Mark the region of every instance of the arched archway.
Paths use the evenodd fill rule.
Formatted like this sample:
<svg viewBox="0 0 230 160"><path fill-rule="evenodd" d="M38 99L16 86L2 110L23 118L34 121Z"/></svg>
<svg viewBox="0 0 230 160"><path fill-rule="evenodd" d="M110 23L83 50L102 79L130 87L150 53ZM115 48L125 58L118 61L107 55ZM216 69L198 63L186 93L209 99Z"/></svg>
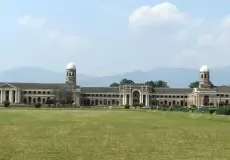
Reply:
<svg viewBox="0 0 230 160"><path fill-rule="evenodd" d="M208 106L209 104L209 96L205 95L207 96L204 96L203 104L204 106Z"/></svg>
<svg viewBox="0 0 230 160"><path fill-rule="evenodd" d="M90 99L87 99L87 106L90 106Z"/></svg>
<svg viewBox="0 0 230 160"><path fill-rule="evenodd" d="M37 100L38 103L41 103L41 97L38 97Z"/></svg>
<svg viewBox="0 0 230 160"><path fill-rule="evenodd" d="M105 98L104 100L104 104L106 107L107 103L107 100Z"/></svg>
<svg viewBox="0 0 230 160"><path fill-rule="evenodd" d="M112 105L115 105L115 100L113 98L112 103Z"/></svg>
<svg viewBox="0 0 230 160"><path fill-rule="evenodd" d="M27 104L27 98L24 98L23 102L25 103L23 104Z"/></svg>
<svg viewBox="0 0 230 160"><path fill-rule="evenodd" d="M33 98L33 103L36 103L36 98Z"/></svg>
<svg viewBox="0 0 230 160"><path fill-rule="evenodd" d="M142 103L140 101L140 91L136 90L134 91L133 92L133 105L138 104Z"/></svg>
<svg viewBox="0 0 230 160"><path fill-rule="evenodd" d="M28 97L28 103L30 104L32 102L32 98L30 97Z"/></svg>
<svg viewBox="0 0 230 160"><path fill-rule="evenodd" d="M93 99L91 102L91 106L94 106L95 104Z"/></svg>
<svg viewBox="0 0 230 160"><path fill-rule="evenodd" d="M97 107L98 103L98 99L95 100L95 104Z"/></svg>

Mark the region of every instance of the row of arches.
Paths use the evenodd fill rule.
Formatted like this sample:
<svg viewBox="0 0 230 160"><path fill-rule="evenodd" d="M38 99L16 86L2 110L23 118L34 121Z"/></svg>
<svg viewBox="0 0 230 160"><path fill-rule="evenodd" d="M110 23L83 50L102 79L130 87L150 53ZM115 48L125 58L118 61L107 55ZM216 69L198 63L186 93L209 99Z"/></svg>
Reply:
<svg viewBox="0 0 230 160"><path fill-rule="evenodd" d="M26 104L29 103L29 104L32 103L46 103L47 100L51 100L51 98L50 97L44 98L39 97L35 97L31 98L33 97L27 97L29 98L24 98L23 102Z"/></svg>
<svg viewBox="0 0 230 160"><path fill-rule="evenodd" d="M187 101L182 100L174 101L176 100L171 101L163 100L165 101L161 101L157 100L159 101L152 101L152 105L160 105L175 106L187 106L188 105Z"/></svg>
<svg viewBox="0 0 230 160"><path fill-rule="evenodd" d="M90 106L105 105L105 106L110 105L119 105L119 100L113 100L115 99L111 100L106 100L108 99L100 100L96 99L96 100L85 99L82 101L83 105Z"/></svg>
<svg viewBox="0 0 230 160"><path fill-rule="evenodd" d="M213 102L210 101L210 97L206 95L205 97L204 95L203 104L205 106L211 105L209 104ZM220 100L216 103L224 103L222 104L228 105L229 103L229 101L228 100L222 101L221 102L221 98L218 99Z"/></svg>

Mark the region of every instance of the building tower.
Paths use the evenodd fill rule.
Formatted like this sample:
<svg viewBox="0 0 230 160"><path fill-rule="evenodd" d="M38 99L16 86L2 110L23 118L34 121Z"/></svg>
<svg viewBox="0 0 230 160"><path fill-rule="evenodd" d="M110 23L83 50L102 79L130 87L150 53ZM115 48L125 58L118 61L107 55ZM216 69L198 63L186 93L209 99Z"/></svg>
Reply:
<svg viewBox="0 0 230 160"><path fill-rule="evenodd" d="M76 65L75 64L71 62L72 63L68 63L68 65L66 67L66 84L70 85L71 86L76 86L77 82L76 84Z"/></svg>
<svg viewBox="0 0 230 160"><path fill-rule="evenodd" d="M199 88L211 88L210 75L209 69L206 65L202 65L204 66L201 66L200 71L200 77L199 84Z"/></svg>

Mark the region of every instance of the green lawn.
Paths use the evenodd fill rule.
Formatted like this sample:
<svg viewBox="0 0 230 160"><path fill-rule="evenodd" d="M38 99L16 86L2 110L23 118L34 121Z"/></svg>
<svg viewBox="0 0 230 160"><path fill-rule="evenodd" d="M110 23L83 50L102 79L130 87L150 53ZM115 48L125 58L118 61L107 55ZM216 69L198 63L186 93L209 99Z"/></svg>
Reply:
<svg viewBox="0 0 230 160"><path fill-rule="evenodd" d="M78 109L49 109L11 109L0 109L0 160L95 160L141 160L188 159L197 160L204 159L213 160L230 159L230 119L229 117L195 113L189 113L130 110L114 110L104 109L94 110L86 109L82 110Z"/></svg>

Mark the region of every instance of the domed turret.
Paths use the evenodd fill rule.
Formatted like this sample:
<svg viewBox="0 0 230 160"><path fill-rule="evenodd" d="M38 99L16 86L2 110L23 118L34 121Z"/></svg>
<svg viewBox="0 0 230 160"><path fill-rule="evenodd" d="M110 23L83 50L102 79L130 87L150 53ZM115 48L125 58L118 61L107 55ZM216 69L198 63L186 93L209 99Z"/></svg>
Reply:
<svg viewBox="0 0 230 160"><path fill-rule="evenodd" d="M73 63L71 62L67 64L66 69L66 83L72 86L72 85L75 86L76 86L76 65Z"/></svg>
<svg viewBox="0 0 230 160"><path fill-rule="evenodd" d="M76 65L72 62L71 62L67 64L66 68L67 70L72 69L76 69Z"/></svg>
<svg viewBox="0 0 230 160"><path fill-rule="evenodd" d="M207 65L202 65L200 68L200 72L209 72L209 69Z"/></svg>
<svg viewBox="0 0 230 160"><path fill-rule="evenodd" d="M210 79L209 69L207 65L202 65L200 68L200 75L199 88L211 88L211 84Z"/></svg>

